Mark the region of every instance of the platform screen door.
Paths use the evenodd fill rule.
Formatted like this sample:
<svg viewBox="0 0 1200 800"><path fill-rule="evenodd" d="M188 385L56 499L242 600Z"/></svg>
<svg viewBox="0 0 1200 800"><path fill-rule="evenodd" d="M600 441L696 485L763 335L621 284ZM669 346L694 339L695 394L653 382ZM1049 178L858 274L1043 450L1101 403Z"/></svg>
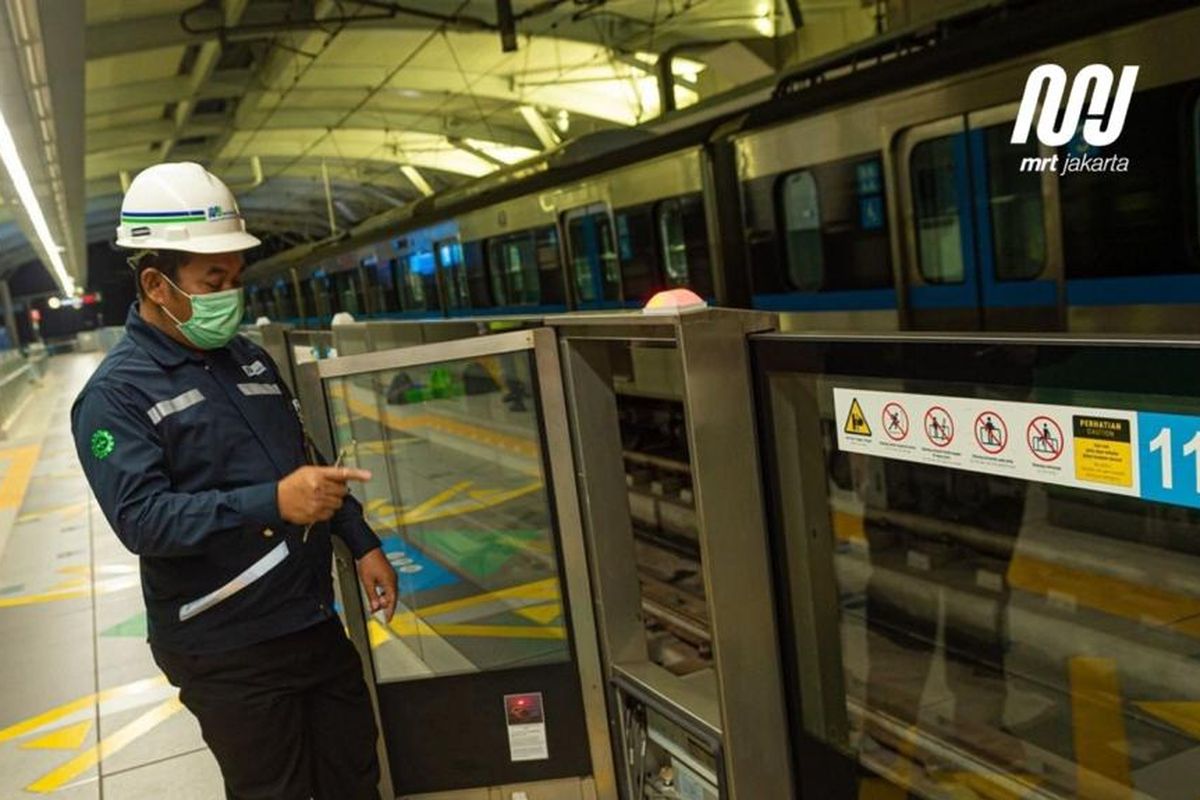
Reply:
<svg viewBox="0 0 1200 800"><path fill-rule="evenodd" d="M355 492L399 577L399 603L391 621L369 616L366 621L382 726L397 796L592 775L596 760L607 762L606 725L564 406L553 332L539 329L346 357L323 364L322 375L335 446L346 464L370 470L373 479Z"/></svg>

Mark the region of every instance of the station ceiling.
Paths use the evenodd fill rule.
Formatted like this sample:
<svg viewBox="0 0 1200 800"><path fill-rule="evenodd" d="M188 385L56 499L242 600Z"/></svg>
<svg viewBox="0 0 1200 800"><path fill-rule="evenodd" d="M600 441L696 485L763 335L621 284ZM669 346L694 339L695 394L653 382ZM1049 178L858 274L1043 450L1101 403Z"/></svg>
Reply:
<svg viewBox="0 0 1200 800"><path fill-rule="evenodd" d="M85 153L82 178L88 243L112 238L124 184L142 168L166 160L197 160L235 187L251 229L268 236L272 250L323 238L334 228L346 229L369 217L498 169L583 134L645 122L661 115L655 63L670 52L676 105L681 108L766 76L799 55L814 56L875 32L884 0L511 0L514 33L507 35L495 0L86 0ZM20 255L9 252L0 265L20 263ZM0 0L49 5L57 0Z"/></svg>

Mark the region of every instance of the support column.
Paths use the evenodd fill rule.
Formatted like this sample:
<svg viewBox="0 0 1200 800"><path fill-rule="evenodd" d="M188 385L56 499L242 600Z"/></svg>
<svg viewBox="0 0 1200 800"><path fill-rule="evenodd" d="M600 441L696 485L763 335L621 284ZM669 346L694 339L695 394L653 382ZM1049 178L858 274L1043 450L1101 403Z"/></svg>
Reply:
<svg viewBox="0 0 1200 800"><path fill-rule="evenodd" d="M8 332L11 347L18 350L20 345L17 326L13 307L11 294L7 280L0 280L0 305L3 311L4 325Z"/></svg>

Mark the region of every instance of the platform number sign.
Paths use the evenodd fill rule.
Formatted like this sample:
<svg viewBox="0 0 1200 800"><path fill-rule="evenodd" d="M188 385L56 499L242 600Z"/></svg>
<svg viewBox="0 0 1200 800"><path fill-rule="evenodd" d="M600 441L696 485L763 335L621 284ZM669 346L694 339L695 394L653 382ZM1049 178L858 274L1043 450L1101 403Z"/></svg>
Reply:
<svg viewBox="0 0 1200 800"><path fill-rule="evenodd" d="M1146 499L1200 508L1200 417L1144 412L1138 414L1138 425L1141 442L1140 463L1141 493Z"/></svg>

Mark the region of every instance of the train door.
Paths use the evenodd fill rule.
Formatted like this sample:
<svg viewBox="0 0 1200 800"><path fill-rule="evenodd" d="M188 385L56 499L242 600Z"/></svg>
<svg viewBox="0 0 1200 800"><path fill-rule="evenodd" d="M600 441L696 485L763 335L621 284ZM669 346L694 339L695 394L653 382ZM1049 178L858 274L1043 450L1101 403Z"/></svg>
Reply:
<svg viewBox="0 0 1200 800"><path fill-rule="evenodd" d="M447 238L435 242L433 247L439 283L444 299L444 307L448 313L469 309L470 303L462 246L457 238Z"/></svg>
<svg viewBox="0 0 1200 800"><path fill-rule="evenodd" d="M1054 175L1033 170L1031 159L1054 154L1035 142L1023 145L1009 143L1016 103L918 126L904 131L897 139L896 165L903 218L903 273L907 289L907 326L918 329L1056 330L1064 327L1061 247L1056 234L1057 186Z"/></svg>
<svg viewBox="0 0 1200 800"><path fill-rule="evenodd" d="M623 297L619 265L616 249L612 214L605 203L598 203L566 211L562 216L571 286L576 308L584 309L616 308L621 305Z"/></svg>

